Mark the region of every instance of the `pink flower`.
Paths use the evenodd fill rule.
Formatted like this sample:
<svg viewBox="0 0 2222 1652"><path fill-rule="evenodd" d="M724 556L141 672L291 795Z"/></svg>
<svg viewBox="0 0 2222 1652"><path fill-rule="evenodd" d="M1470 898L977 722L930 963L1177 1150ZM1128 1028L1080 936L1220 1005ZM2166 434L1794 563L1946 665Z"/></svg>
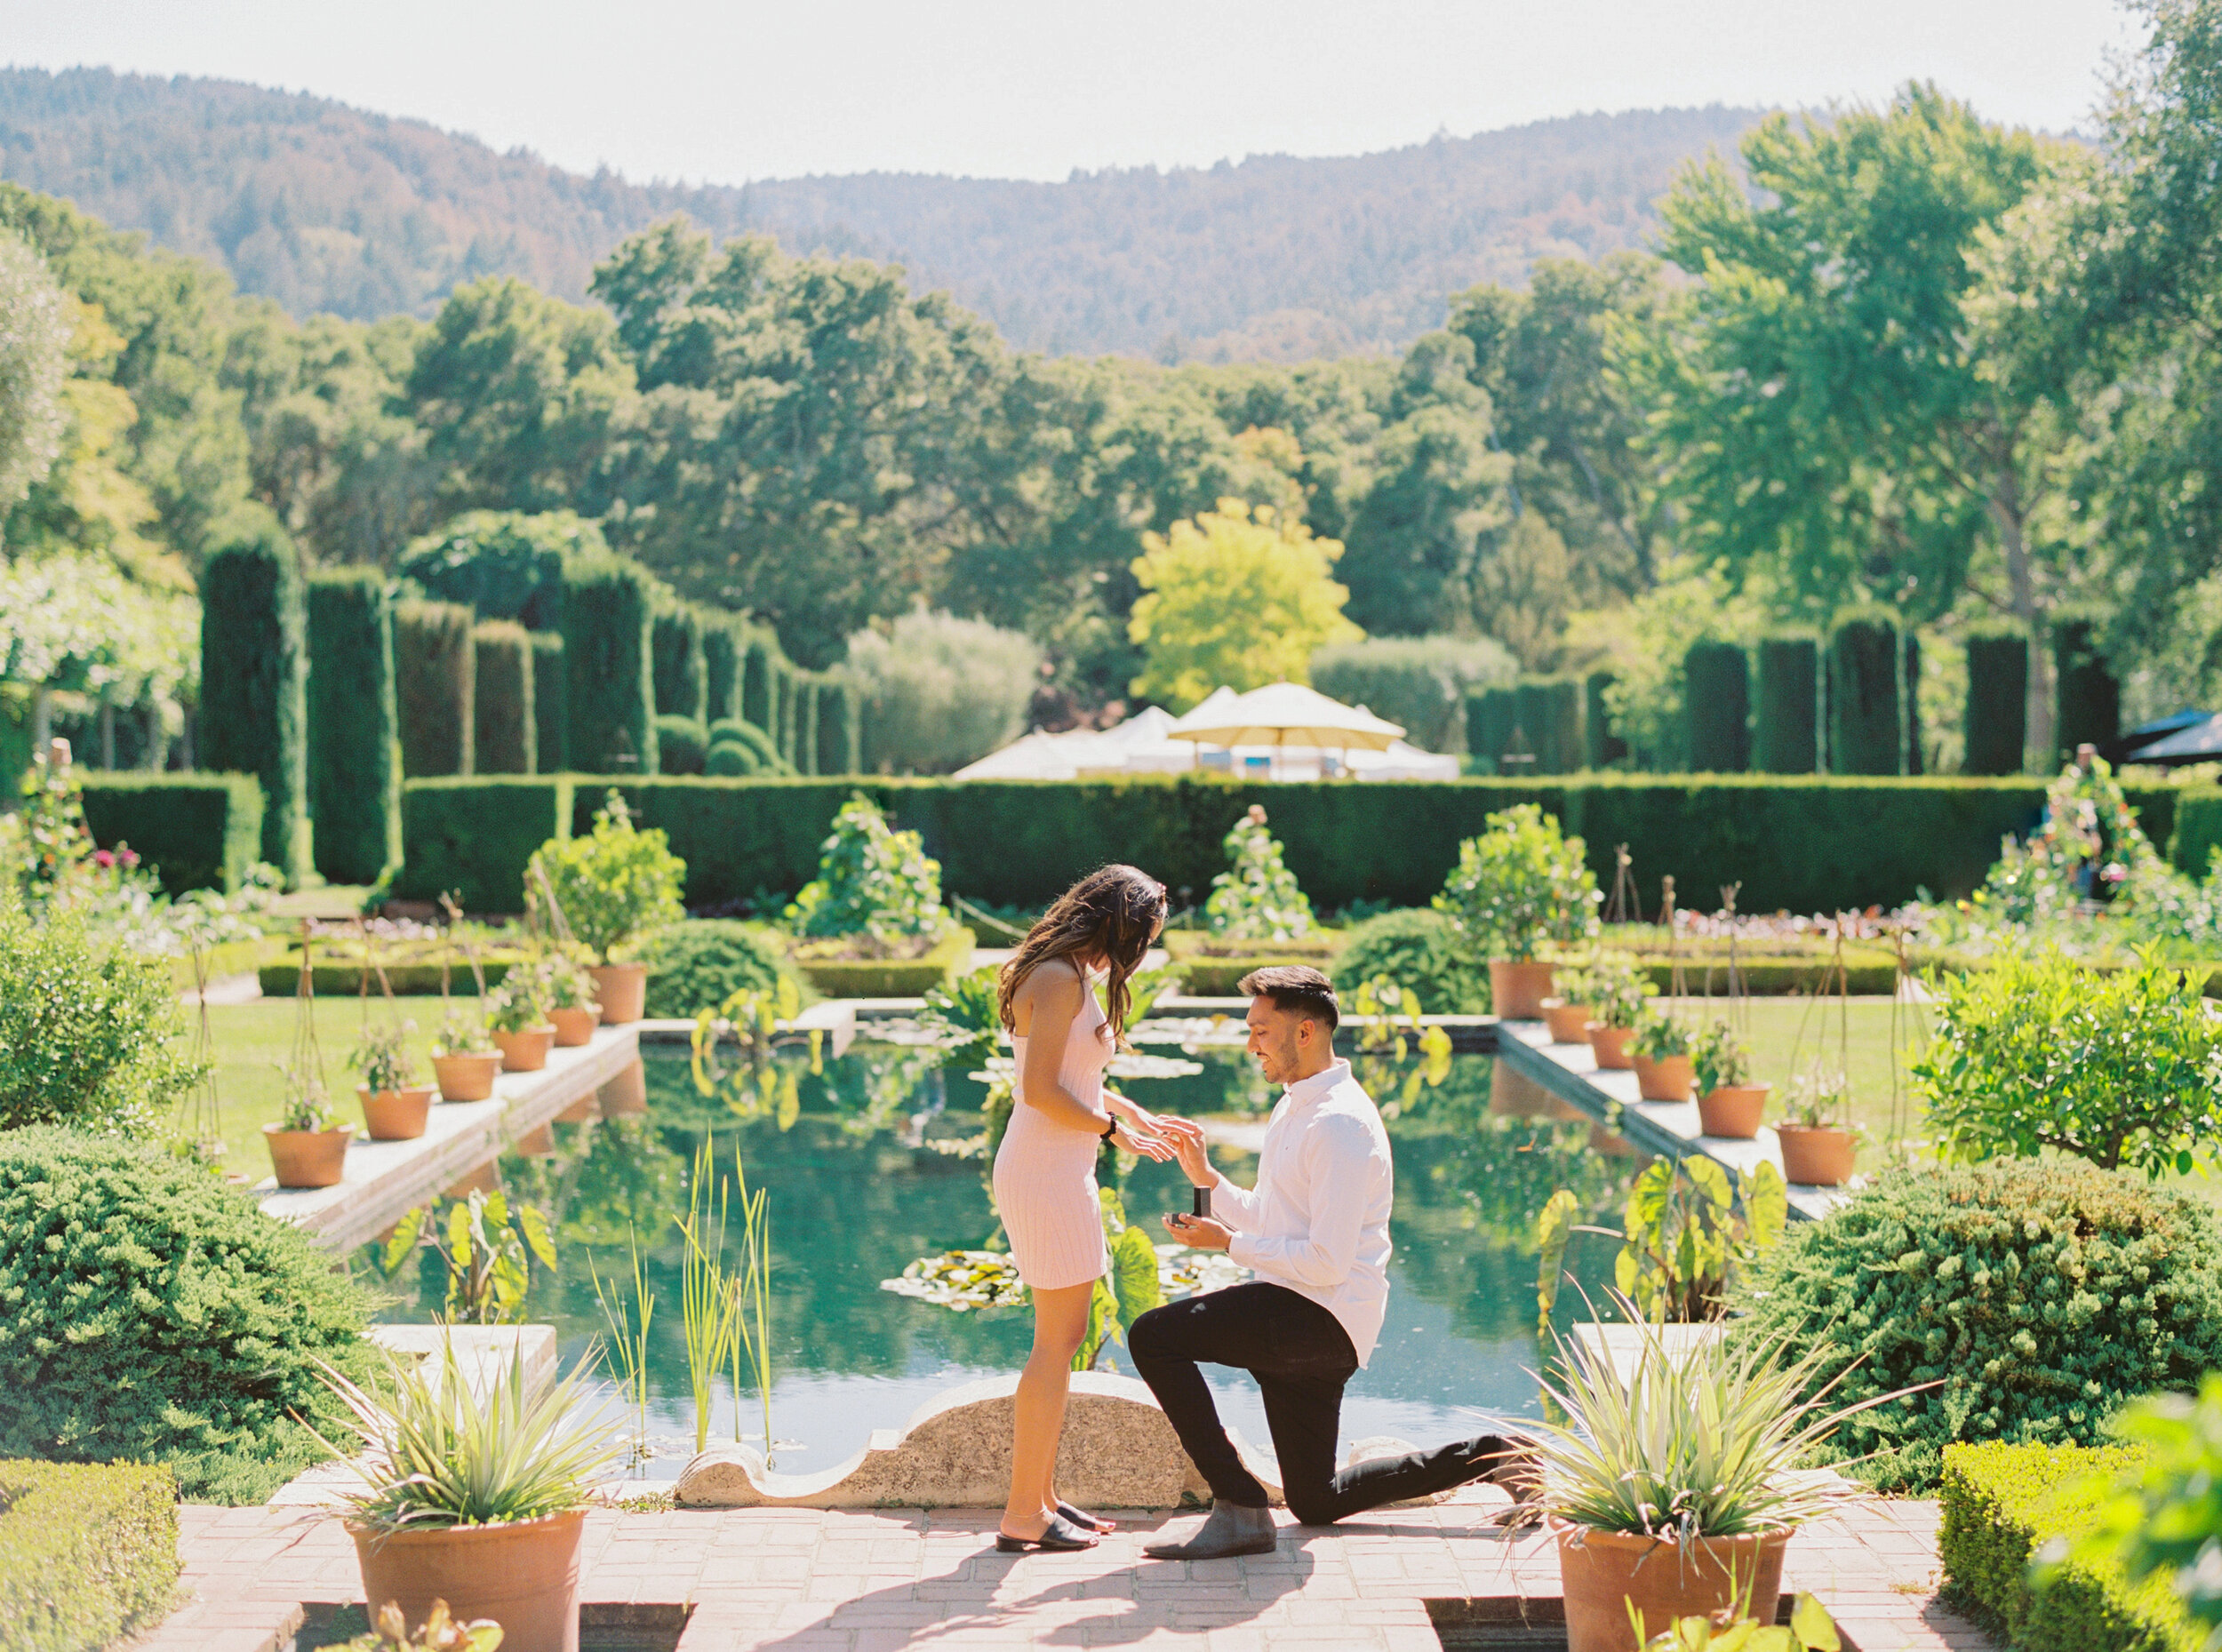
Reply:
<svg viewBox="0 0 2222 1652"><path fill-rule="evenodd" d="M105 850L96 850L93 858L95 864L104 869L112 868L116 864L116 857L112 852Z"/></svg>

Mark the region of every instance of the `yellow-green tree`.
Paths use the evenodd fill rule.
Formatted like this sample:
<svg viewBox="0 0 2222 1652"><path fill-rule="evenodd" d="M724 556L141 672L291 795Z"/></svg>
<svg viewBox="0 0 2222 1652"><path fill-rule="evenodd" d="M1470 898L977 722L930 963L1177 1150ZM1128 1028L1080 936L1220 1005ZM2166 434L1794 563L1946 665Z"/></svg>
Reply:
<svg viewBox="0 0 2222 1652"><path fill-rule="evenodd" d="M1307 682L1310 656L1321 646L1359 640L1364 634L1342 613L1349 591L1331 576L1344 547L1339 540L1315 537L1302 520L1228 497L1216 509L1173 523L1168 535L1144 534L1145 552L1131 566L1145 594L1134 604L1129 627L1131 638L1146 650L1146 668L1131 683L1134 693L1186 711L1222 683L1242 691L1279 681Z"/></svg>

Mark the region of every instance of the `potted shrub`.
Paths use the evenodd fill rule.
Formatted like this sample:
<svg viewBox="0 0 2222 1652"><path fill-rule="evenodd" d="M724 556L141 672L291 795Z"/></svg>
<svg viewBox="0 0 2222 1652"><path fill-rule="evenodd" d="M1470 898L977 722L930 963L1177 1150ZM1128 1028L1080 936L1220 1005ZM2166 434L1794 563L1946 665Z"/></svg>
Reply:
<svg viewBox="0 0 2222 1652"><path fill-rule="evenodd" d="M858 794L840 808L821 849L817 876L785 911L784 918L796 938L792 954L796 966L819 991L835 996L916 995L947 983L968 967L973 948L972 933L956 924L943 904L939 863L924 854L919 833L892 829L873 801Z"/></svg>
<svg viewBox="0 0 2222 1652"><path fill-rule="evenodd" d="M598 962L590 970L604 1024L618 1025L642 1018L647 971L639 962L619 961L616 954L645 931L685 918L680 898L685 874L685 863L670 852L667 835L661 829L636 830L620 793L611 788L587 835L546 842L535 854L526 889L544 890L534 902L555 901L550 928L557 916Z"/></svg>
<svg viewBox="0 0 2222 1652"><path fill-rule="evenodd" d="M433 1065L443 1101L463 1102L485 1100L492 1095L495 1079L501 1067L501 1055L479 1015L459 1005L450 1005L432 1048Z"/></svg>
<svg viewBox="0 0 2222 1652"><path fill-rule="evenodd" d="M1711 1137L1744 1139L1755 1138L1771 1086L1751 1083L1749 1053L1726 1021L1715 1020L1710 1026L1698 1030L1689 1041L1702 1133Z"/></svg>
<svg viewBox="0 0 2222 1652"><path fill-rule="evenodd" d="M1647 1009L1639 1018L1628 1046L1636 1074L1640 1098L1646 1101L1686 1102L1690 1099L1694 1078L1688 1033L1669 1011L1655 1008Z"/></svg>
<svg viewBox="0 0 2222 1652"><path fill-rule="evenodd" d="M1628 1048L1646 1003L1657 990L1647 974L1631 961L1611 960L1601 957L1586 970L1587 994L1592 1001L1595 1015L1585 1029L1599 1071L1627 1071L1634 1065Z"/></svg>
<svg viewBox="0 0 2222 1652"><path fill-rule="evenodd" d="M595 980L587 969L562 951L549 953L542 966L540 985L543 1003L548 1020L556 1029L555 1045L558 1048L574 1048L587 1045L603 1016Z"/></svg>
<svg viewBox="0 0 2222 1652"><path fill-rule="evenodd" d="M1540 1008L1553 1044L1579 1044L1587 1042L1588 1024L1596 1018L1599 996L1613 991L1631 971L1633 962L1627 954L1600 953L1588 962L1560 967L1555 970L1557 995L1544 998Z"/></svg>
<svg viewBox="0 0 2222 1652"><path fill-rule="evenodd" d="M280 1066L284 1081L284 1112L279 1121L263 1127L277 1185L283 1188L306 1189L332 1186L343 1180L346 1151L356 1127L334 1122L319 1073L307 1063Z"/></svg>
<svg viewBox="0 0 2222 1652"><path fill-rule="evenodd" d="M1551 994L1553 968L1545 949L1595 936L1602 896L1586 862L1583 840L1562 835L1557 820L1531 803L1487 815L1484 833L1461 842L1459 861L1433 903L1489 963L1493 1011L1502 1018L1538 1019L1544 998Z"/></svg>
<svg viewBox="0 0 2222 1652"><path fill-rule="evenodd" d="M556 1028L546 1017L540 997L540 982L535 972L524 967L511 970L485 1000L487 1026L500 1054L502 1071L532 1072L543 1070L556 1037Z"/></svg>
<svg viewBox="0 0 2222 1652"><path fill-rule="evenodd" d="M1648 1632L1683 1620L1778 1600L1784 1550L1797 1527L1866 1495L1839 1478L1797 1473L1803 1457L1853 1414L1901 1397L1905 1390L1826 1413L1801 1393L1825 1386L1814 1375L1814 1358L1788 1361L1780 1340L1710 1338L1673 1345L1625 1298L1614 1298L1635 1334L1633 1368L1600 1345L1559 1343L1556 1379L1541 1385L1565 1420L1532 1424L1539 1481L1534 1499L1557 1541L1570 1652L1638 1652L1638 1619Z"/></svg>
<svg viewBox="0 0 2222 1652"><path fill-rule="evenodd" d="M1811 1185L1837 1186L1850 1181L1853 1169L1858 1132L1847 1120L1849 1086L1842 1073L1824 1070L1817 1065L1794 1081L1786 1100L1785 1117L1775 1126L1786 1182Z"/></svg>
<svg viewBox="0 0 2222 1652"><path fill-rule="evenodd" d="M616 1435L591 1414L581 1387L591 1353L566 1377L527 1377L518 1351L497 1369L483 1398L459 1369L452 1344L444 1339L436 1374L391 1359L375 1393L326 1368L324 1380L346 1407L360 1448L353 1456L334 1448L364 1482L344 1500L344 1522L356 1544L367 1601L395 1604L409 1622L426 1619L435 1600L444 1600L455 1618L491 1620L502 1625L502 1652L577 1652L580 1536L593 1483L621 1454Z"/></svg>
<svg viewBox="0 0 2222 1652"><path fill-rule="evenodd" d="M364 1080L357 1088L369 1140L412 1140L424 1135L435 1087L417 1084L414 1061L408 1049L408 1039L416 1032L413 1021L401 1020L365 1025L348 1058L348 1065Z"/></svg>

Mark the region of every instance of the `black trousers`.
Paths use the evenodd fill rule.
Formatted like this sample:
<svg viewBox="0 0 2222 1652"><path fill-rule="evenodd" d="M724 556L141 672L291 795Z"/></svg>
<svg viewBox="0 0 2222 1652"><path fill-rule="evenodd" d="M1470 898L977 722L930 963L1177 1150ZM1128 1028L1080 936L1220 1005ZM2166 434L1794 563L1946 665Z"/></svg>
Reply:
<svg viewBox="0 0 2222 1652"><path fill-rule="evenodd" d="M1289 1510L1304 1524L1329 1524L1354 1513L1461 1485L1488 1473L1503 1442L1492 1435L1337 1472L1339 1409L1345 1385L1360 1367L1348 1336L1330 1311L1283 1286L1255 1281L1156 1308L1136 1320L1128 1338L1130 1354L1218 1500L1262 1508L1269 1502L1263 1485L1243 1467L1222 1425L1199 1362L1246 1369L1259 1385Z"/></svg>

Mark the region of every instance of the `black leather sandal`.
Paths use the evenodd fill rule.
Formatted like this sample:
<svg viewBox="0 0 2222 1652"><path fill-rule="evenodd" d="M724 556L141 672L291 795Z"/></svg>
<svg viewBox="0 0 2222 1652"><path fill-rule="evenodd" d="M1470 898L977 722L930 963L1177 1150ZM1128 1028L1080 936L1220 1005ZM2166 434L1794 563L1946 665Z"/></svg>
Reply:
<svg viewBox="0 0 2222 1652"><path fill-rule="evenodd" d="M1059 1499L1056 1505L1056 1512L1062 1520L1084 1532L1089 1531L1102 1534L1116 1530L1115 1521L1088 1512Z"/></svg>
<svg viewBox="0 0 2222 1652"><path fill-rule="evenodd" d="M1075 1527L1062 1518L1053 1518L1042 1535L1035 1538L1021 1538L998 1531L995 1547L997 1552L1019 1554L1033 1552L1078 1552L1097 1546L1095 1535Z"/></svg>

